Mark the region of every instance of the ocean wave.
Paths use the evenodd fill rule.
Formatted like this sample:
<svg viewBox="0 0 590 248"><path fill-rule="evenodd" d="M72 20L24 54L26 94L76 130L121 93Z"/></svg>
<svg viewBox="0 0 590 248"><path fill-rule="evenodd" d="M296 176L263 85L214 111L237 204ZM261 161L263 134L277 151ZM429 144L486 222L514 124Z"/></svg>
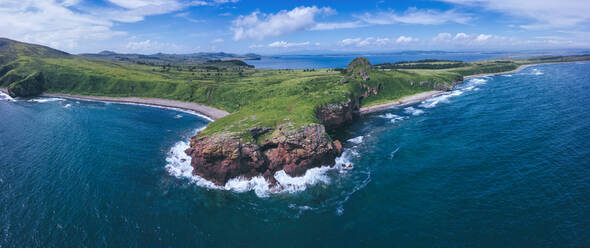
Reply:
<svg viewBox="0 0 590 248"><path fill-rule="evenodd" d="M55 98L49 97L51 98L37 98L28 100L28 102L32 102L43 103L59 101L65 101L65 99L61 98Z"/></svg>
<svg viewBox="0 0 590 248"><path fill-rule="evenodd" d="M429 98L423 101L422 102L419 106L425 108L432 108L436 106L440 103L447 103L449 102L449 98L463 94L463 90L454 90L449 93L442 94L431 98ZM411 113L414 115L418 115L423 113L423 111L421 112L417 112L417 114ZM415 110L413 109L409 111L421 111L419 110ZM474 86L470 86L464 89L466 90L470 87ZM408 109L407 107L406 110Z"/></svg>
<svg viewBox="0 0 590 248"><path fill-rule="evenodd" d="M387 113L383 115L379 115L379 117L387 119L389 119L391 123L396 123L396 122L408 118L405 116L401 116L389 113Z"/></svg>
<svg viewBox="0 0 590 248"><path fill-rule="evenodd" d="M405 110L404 112L408 114L410 114L416 116L423 114L424 112L423 110L414 108L415 107L408 107L403 110Z"/></svg>
<svg viewBox="0 0 590 248"><path fill-rule="evenodd" d="M360 136L353 138L346 140L351 143L358 144L362 143L364 138L363 136Z"/></svg>
<svg viewBox="0 0 590 248"><path fill-rule="evenodd" d="M508 74L505 74L501 76L505 77L511 77L514 75Z"/></svg>
<svg viewBox="0 0 590 248"><path fill-rule="evenodd" d="M15 101L15 99L10 96L9 95L2 92L0 92L0 100L11 101Z"/></svg>
<svg viewBox="0 0 590 248"><path fill-rule="evenodd" d="M531 72L532 75L543 75L544 73L538 69L537 68L533 68Z"/></svg>
<svg viewBox="0 0 590 248"><path fill-rule="evenodd" d="M482 78L473 78L468 81L468 84L476 84L474 85L486 83L489 80Z"/></svg>

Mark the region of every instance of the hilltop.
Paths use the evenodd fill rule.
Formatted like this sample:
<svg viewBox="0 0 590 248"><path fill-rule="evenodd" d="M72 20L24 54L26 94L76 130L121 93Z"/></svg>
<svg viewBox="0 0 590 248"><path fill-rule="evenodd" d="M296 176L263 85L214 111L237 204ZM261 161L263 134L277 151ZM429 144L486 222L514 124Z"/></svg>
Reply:
<svg viewBox="0 0 590 248"><path fill-rule="evenodd" d="M14 96L29 96L41 93L55 93L92 96L127 97L149 97L197 103L227 111L229 115L216 120L191 140L191 148L187 150L196 174L222 185L232 178L240 176L250 177L263 175L270 183L274 183L274 173L281 170L292 176L302 176L307 169L324 165L334 165L334 160L342 151L342 145L330 135L332 131L358 118L360 108L397 101L403 97L435 90L447 92L469 75L510 71L526 64L586 60L590 59L590 55L541 57L517 60L497 60L470 62L429 60L373 65L365 58L358 58L352 61L347 68L332 69L279 70L257 69L239 60L217 60L194 64L165 64L159 65L68 54L48 47L0 39L0 87L5 88ZM117 56L106 51L103 56Z"/></svg>

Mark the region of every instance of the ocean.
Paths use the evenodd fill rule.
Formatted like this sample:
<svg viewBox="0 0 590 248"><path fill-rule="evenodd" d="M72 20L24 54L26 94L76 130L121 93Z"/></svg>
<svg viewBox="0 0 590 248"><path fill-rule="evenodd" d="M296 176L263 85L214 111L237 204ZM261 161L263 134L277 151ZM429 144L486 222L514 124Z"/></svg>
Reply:
<svg viewBox="0 0 590 248"><path fill-rule="evenodd" d="M209 121L188 112L142 106L52 98L12 99L4 94L0 95L0 247L270 247L559 247L563 246L584 247L590 244L590 62L536 65L515 73L469 79L452 91L416 104L366 115L335 134L344 143L345 151L335 168L321 168L309 171L302 179L279 175L280 181L290 186L280 192L271 192L258 180L235 180L224 188L216 187L200 178L191 176L187 159L182 152L188 145L188 138L206 125ZM352 170L339 166L348 163L353 165Z"/></svg>

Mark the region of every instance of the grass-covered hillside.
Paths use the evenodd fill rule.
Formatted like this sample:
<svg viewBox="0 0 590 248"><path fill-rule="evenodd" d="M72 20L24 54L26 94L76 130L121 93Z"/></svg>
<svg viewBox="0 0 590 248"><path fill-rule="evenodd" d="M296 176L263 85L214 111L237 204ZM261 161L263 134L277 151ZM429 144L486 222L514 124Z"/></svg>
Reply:
<svg viewBox="0 0 590 248"><path fill-rule="evenodd" d="M468 75L513 70L521 64L570 60L585 60L589 57L562 57L540 58L519 61L505 60L476 62L472 63L431 61L407 62L412 68L391 68L366 66L362 63L345 70L324 69L282 70L256 69L238 60L217 61L195 64L168 64L156 65L110 60L72 55L51 48L4 39L0 39L0 88L25 89L41 84L41 91L48 93L64 93L82 95L127 97L152 97L200 103L225 110L231 114L212 123L204 130L203 135L219 132L241 132L256 126L276 127L281 124L295 127L311 123L319 123L315 112L321 107L331 103L339 103L348 99L358 100L363 107L393 101L405 96L435 89L448 90L454 82L462 80L462 76ZM430 69L442 63L461 64L457 67L445 65L445 69ZM30 83L41 77L42 84Z"/></svg>

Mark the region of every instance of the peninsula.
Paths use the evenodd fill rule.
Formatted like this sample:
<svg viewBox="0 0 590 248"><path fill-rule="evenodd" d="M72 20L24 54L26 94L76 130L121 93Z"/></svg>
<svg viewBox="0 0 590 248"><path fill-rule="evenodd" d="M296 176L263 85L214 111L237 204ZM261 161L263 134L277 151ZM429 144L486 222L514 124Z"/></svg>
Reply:
<svg viewBox="0 0 590 248"><path fill-rule="evenodd" d="M352 121L362 113L367 113L398 105L411 103L450 90L468 76L512 71L523 65L590 60L590 55L566 56L549 56L515 60L505 59L471 62L440 60L411 61L373 65L366 58L355 58L346 68L334 69L278 70L257 69L239 60L232 59L218 60L199 59L199 63L176 63L168 58L162 62L153 58L143 62L141 56L132 56L133 60L114 60L110 53L102 57L95 55L73 55L47 47L0 38L0 87L14 97L33 97L41 94L91 100L127 102L190 109L215 119L202 132L191 138L190 148L185 151L192 159L193 173L220 185L235 177L251 177L263 175L269 183L275 184L274 174L283 169L289 176L301 176L310 168L334 164L334 159L342 153L342 144L330 135L331 131Z"/></svg>

